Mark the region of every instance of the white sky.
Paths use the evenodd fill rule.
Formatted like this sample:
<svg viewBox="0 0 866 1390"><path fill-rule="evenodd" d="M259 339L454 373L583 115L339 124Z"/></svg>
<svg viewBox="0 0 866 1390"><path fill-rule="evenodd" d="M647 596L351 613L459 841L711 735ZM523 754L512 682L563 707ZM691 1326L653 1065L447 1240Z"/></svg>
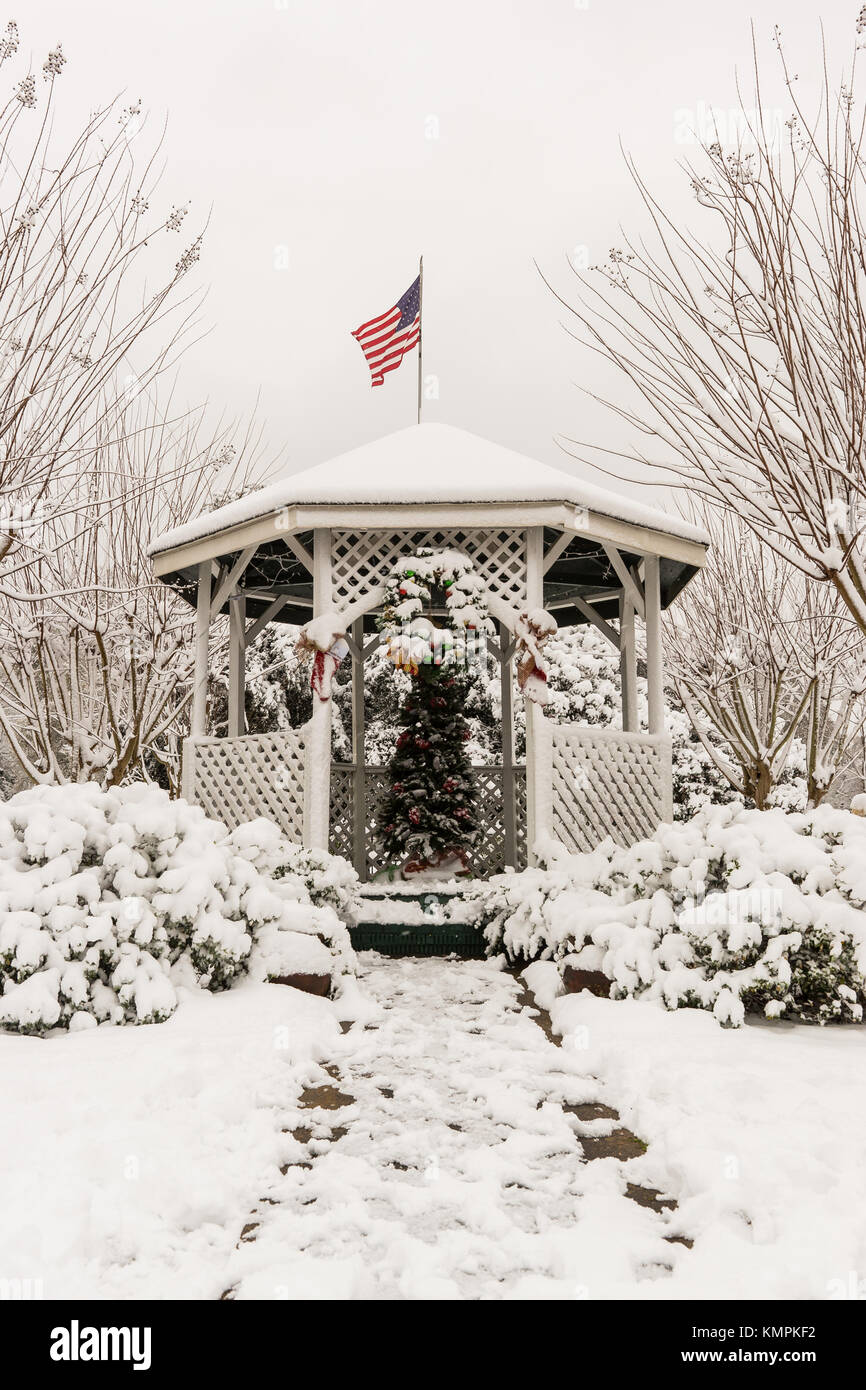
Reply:
<svg viewBox="0 0 866 1390"><path fill-rule="evenodd" d="M622 427L582 395L575 383L605 388L604 368L562 331L562 313L534 270L533 257L559 285L569 286L566 255L581 246L594 261L619 241L618 225L640 230L641 212L618 149L621 138L654 189L692 220L698 215L676 161L695 151L675 138L683 113L735 107L735 67L748 77L751 17L770 72L772 24L780 19L790 62L805 76L818 70L819 28L813 5L779 0L731 0L715 6L688 0L465 0L207 0L151 0L137 7L106 0L34 0L18 18L22 43L37 63L59 38L69 61L61 80L58 128L73 133L80 112L123 90L130 101L142 97L155 129L167 112L165 204L191 199L190 223L212 214L200 270L211 287L204 314L213 331L190 352L183 375L190 398L206 395L233 414L250 409L258 390L271 448L285 448L289 468L306 466L415 420L416 355L375 390L350 329L395 303L417 273L418 254L424 251L424 369L438 379L439 398L425 404L425 417L459 425L568 468L554 437L561 434L610 442ZM833 57L848 59L859 1L824 0L822 14ZM274 268L280 247L288 248L288 270Z"/></svg>

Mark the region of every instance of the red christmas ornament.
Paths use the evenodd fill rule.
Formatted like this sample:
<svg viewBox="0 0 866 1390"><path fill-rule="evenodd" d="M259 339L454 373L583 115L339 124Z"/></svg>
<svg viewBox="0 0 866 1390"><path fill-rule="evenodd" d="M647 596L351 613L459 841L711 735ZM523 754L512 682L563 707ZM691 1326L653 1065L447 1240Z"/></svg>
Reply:
<svg viewBox="0 0 866 1390"><path fill-rule="evenodd" d="M457 783L455 779L448 777L443 784L443 791L450 793L456 789Z"/></svg>
<svg viewBox="0 0 866 1390"><path fill-rule="evenodd" d="M416 826L420 821L420 811L414 807L409 810L408 816L409 820Z"/></svg>

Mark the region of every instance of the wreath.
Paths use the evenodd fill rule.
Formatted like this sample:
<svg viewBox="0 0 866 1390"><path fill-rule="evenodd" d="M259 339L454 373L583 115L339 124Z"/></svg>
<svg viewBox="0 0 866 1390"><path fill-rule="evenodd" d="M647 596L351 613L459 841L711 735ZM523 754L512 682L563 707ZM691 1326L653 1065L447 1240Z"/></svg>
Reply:
<svg viewBox="0 0 866 1390"><path fill-rule="evenodd" d="M468 660L478 636L494 634L495 629L489 616L484 584L469 557L458 551L437 551L424 547L413 555L401 558L395 565L386 587L379 627L385 642L386 654L396 667L414 676L423 664L441 666ZM450 623L447 628L438 627L423 612L432 602L434 592L443 596Z"/></svg>

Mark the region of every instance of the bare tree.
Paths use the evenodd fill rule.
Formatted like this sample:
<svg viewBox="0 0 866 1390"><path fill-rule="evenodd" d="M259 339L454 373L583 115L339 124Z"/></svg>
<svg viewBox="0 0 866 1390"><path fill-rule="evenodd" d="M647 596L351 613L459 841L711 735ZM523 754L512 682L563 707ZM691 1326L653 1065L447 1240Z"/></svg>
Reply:
<svg viewBox="0 0 866 1390"><path fill-rule="evenodd" d="M866 508L866 269L864 261L864 114L854 100L854 73L835 90L824 70L820 110L809 118L801 107L777 37L777 46L792 108L781 129L765 110L756 60L754 110L742 106L742 138L727 152L718 140L703 142L701 166L684 166L705 221L692 233L659 205L629 160L629 167L655 230L648 244L629 239L584 281L585 293L574 307L580 339L616 366L637 392L633 404L604 401L649 442L625 457L660 468L667 477L735 511L768 545L810 577L833 585L861 630L866 632L866 572L863 543ZM857 31L866 31L866 6Z"/></svg>
<svg viewBox="0 0 866 1390"><path fill-rule="evenodd" d="M221 502L226 492L247 485L258 443L251 430L205 433L203 411L172 416L147 400L134 403L96 431L89 467L69 490L65 510L38 523L39 551L19 573L14 592L0 593L0 722L20 771L29 782L97 781L110 786L135 777L159 777L173 792L178 790L181 739L187 731L192 679L194 607L154 578L146 547L155 535ZM212 657L217 668L221 661L219 630Z"/></svg>
<svg viewBox="0 0 866 1390"><path fill-rule="evenodd" d="M63 146L51 130L56 88L66 60L59 45L48 56L38 76L25 68L0 111L0 560L10 555L21 527L36 515L61 512L70 497L78 500L79 481L125 398L145 390L175 361L194 324L198 296L185 291L184 276L199 257L201 235L172 246L172 234L180 236L187 209L178 207L151 212L157 188L159 144L146 150L140 104L111 104L95 113L71 142ZM11 23L0 43L0 70L8 71L18 52L18 29ZM145 264L152 283L143 278Z"/></svg>
<svg viewBox="0 0 866 1390"><path fill-rule="evenodd" d="M714 539L708 568L693 581L669 615L667 637L668 657L677 692L711 759L736 791L765 809L780 780L797 736L805 746L808 804L817 805L829 791L838 773L856 756L856 741L866 717L866 680L861 633L834 591L813 581L768 549L730 512L715 517L704 507L700 518Z"/></svg>

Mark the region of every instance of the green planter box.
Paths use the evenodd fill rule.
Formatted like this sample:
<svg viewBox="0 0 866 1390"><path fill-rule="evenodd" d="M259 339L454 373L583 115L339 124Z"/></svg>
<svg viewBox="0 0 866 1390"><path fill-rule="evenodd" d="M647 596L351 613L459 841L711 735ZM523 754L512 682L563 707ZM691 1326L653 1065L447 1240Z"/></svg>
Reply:
<svg viewBox="0 0 866 1390"><path fill-rule="evenodd" d="M483 959L486 953L483 933L472 925L462 924L445 924L433 926L368 923L363 922L349 928L352 945L357 951L374 950L389 956L441 956L456 954L465 959Z"/></svg>

